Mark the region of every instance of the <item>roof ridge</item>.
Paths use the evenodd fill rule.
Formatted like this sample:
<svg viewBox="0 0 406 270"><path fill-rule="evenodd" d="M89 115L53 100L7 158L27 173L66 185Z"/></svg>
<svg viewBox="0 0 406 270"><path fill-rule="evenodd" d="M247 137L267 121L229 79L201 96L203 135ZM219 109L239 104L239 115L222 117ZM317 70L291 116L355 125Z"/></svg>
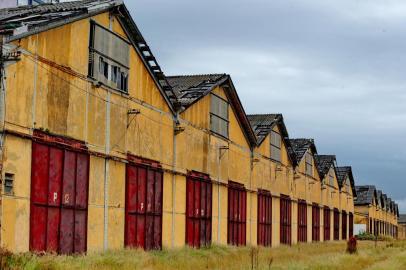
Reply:
<svg viewBox="0 0 406 270"><path fill-rule="evenodd" d="M266 113L264 114L247 114L247 116L265 116L280 115L284 115L281 113Z"/></svg>
<svg viewBox="0 0 406 270"><path fill-rule="evenodd" d="M213 73L209 74L196 74L180 75L166 75L167 78L174 78L187 77L191 77L208 76L225 76L228 74L224 73Z"/></svg>

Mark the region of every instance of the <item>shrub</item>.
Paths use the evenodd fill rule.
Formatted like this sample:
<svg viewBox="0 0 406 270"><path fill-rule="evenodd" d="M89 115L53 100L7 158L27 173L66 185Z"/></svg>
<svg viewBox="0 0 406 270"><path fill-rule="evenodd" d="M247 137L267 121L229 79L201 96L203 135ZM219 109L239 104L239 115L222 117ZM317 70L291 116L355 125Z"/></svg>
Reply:
<svg viewBox="0 0 406 270"><path fill-rule="evenodd" d="M361 241L364 240L368 241L372 241L376 240L376 236L372 234L365 232L361 233L356 236L356 239Z"/></svg>
<svg viewBox="0 0 406 270"><path fill-rule="evenodd" d="M357 239L354 237L352 237L348 240L347 245L347 253L352 254L356 253L357 251Z"/></svg>

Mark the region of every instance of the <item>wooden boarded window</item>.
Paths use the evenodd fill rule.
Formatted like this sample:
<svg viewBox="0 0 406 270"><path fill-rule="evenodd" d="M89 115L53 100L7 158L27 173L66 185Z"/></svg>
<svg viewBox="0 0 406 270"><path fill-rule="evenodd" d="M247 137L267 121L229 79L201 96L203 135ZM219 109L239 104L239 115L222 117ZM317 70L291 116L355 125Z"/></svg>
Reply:
<svg viewBox="0 0 406 270"><path fill-rule="evenodd" d="M354 224L353 213L350 212L349 215L349 236L350 238L353 237L354 231L353 233Z"/></svg>
<svg viewBox="0 0 406 270"><path fill-rule="evenodd" d="M342 213L342 240L348 239L347 238L347 214L344 210Z"/></svg>
<svg viewBox="0 0 406 270"><path fill-rule="evenodd" d="M280 200L280 243L290 245L292 240L291 220L292 212L291 201L290 197L289 197L285 195L281 195Z"/></svg>
<svg viewBox="0 0 406 270"><path fill-rule="evenodd" d="M161 168L155 162L153 165L128 163L127 167L126 186L125 226L125 247L142 248L146 250L158 249L162 249L162 215L163 183L163 173Z"/></svg>
<svg viewBox="0 0 406 270"><path fill-rule="evenodd" d="M280 134L274 131L271 131L271 159L272 159L276 161L281 162L281 149L282 145L281 136Z"/></svg>
<svg viewBox="0 0 406 270"><path fill-rule="evenodd" d="M229 130L228 132L229 123L228 102L217 95L211 94L211 104L210 119L211 131L223 137L228 138L228 137Z"/></svg>
<svg viewBox="0 0 406 270"><path fill-rule="evenodd" d="M189 246L197 248L204 246L209 246L211 242L212 214L212 184L209 176L201 173L192 172L187 175L186 212L186 242Z"/></svg>
<svg viewBox="0 0 406 270"><path fill-rule="evenodd" d="M55 252L62 254L82 253L86 251L87 247L88 184L89 178L89 155L41 143L33 142L32 149L32 171L30 229L30 251L40 251Z"/></svg>
<svg viewBox="0 0 406 270"><path fill-rule="evenodd" d="M239 246L246 244L246 199L247 193L244 187L244 185L230 181L228 188L228 244Z"/></svg>
<svg viewBox="0 0 406 270"><path fill-rule="evenodd" d="M259 190L258 193L258 231L257 244L264 246L271 246L272 232L272 197L270 192L265 190Z"/></svg>
<svg viewBox="0 0 406 270"><path fill-rule="evenodd" d="M313 204L312 207L312 240L313 242L317 242L320 241L320 209L318 205L317 204Z"/></svg>
<svg viewBox="0 0 406 270"><path fill-rule="evenodd" d="M331 228L331 218L330 209L328 207L324 207L323 217L324 225L324 241L328 241L330 240Z"/></svg>
<svg viewBox="0 0 406 270"><path fill-rule="evenodd" d="M311 153L309 152L308 151L305 155L305 169L306 175L311 176L313 176L313 157Z"/></svg>
<svg viewBox="0 0 406 270"><path fill-rule="evenodd" d="M336 207L334 210L333 218L334 226L333 230L334 228L334 240L339 240L340 230L339 231L340 223L339 224L340 218L339 219L340 214L339 211Z"/></svg>
<svg viewBox="0 0 406 270"><path fill-rule="evenodd" d="M300 200L299 199L298 206L298 242L307 242L307 205L306 201Z"/></svg>

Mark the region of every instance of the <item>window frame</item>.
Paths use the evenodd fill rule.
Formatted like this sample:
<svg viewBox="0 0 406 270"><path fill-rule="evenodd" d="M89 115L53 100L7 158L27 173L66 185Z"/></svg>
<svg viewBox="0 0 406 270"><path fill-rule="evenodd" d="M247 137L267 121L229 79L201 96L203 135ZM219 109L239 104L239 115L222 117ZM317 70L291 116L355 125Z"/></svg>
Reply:
<svg viewBox="0 0 406 270"><path fill-rule="evenodd" d="M282 137L280 133L273 130L271 130L270 135L270 156L271 160L281 163L282 159L281 155L282 153ZM278 135L279 137L279 141L280 145L278 146L274 144L272 139L274 134ZM273 154L273 149L275 149L279 150L279 160L274 157Z"/></svg>
<svg viewBox="0 0 406 270"><path fill-rule="evenodd" d="M332 166L329 171L328 178L329 176L329 183L328 181L329 186L334 187L334 170Z"/></svg>
<svg viewBox="0 0 406 270"><path fill-rule="evenodd" d="M95 20L91 19L90 22L90 32L88 49L89 51L88 76L90 78L98 81L102 84L108 87L125 94L129 94L128 83L128 79L130 72L129 61L130 63L130 51L132 46L131 42L127 40L121 36L107 28L97 23ZM96 49L95 46L95 32L96 27L98 27L124 42L129 46L128 65L117 60ZM95 77L95 69L98 69L98 73L103 76L109 83L104 82ZM115 66L118 70L117 77L115 82L113 79L113 70ZM122 80L119 85L118 79L122 77L124 73L125 74L124 84ZM101 65L103 65L103 72L100 72ZM115 84L116 85L110 85L110 83ZM121 76L118 76L119 72ZM123 71L127 71L127 75L126 72Z"/></svg>
<svg viewBox="0 0 406 270"><path fill-rule="evenodd" d="M313 160L314 160L313 156L311 152L307 151L305 155L305 173L308 177L309 176L313 177L314 176L313 169L314 171ZM311 170L310 174L308 171L308 164ZM308 158L310 158L310 163L308 162Z"/></svg>
<svg viewBox="0 0 406 270"><path fill-rule="evenodd" d="M211 132L226 139L229 139L229 122L230 124L229 118L230 114L229 112L229 108L230 104L229 104L228 100L225 99L213 93L211 93L210 96L210 120L209 118L210 130ZM227 111L226 109L228 119L226 119L223 117L213 112L213 107L212 109L213 103L213 99L212 101L213 96L223 102L227 105ZM214 130L213 129L213 123L212 118L215 117L222 121L224 121L226 124L227 135L222 134Z"/></svg>

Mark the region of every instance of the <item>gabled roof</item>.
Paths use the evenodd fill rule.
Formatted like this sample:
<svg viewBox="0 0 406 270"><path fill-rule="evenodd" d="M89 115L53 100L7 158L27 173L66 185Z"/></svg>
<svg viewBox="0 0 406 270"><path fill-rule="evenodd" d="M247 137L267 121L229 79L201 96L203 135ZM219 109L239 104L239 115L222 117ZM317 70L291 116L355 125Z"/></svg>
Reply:
<svg viewBox="0 0 406 270"><path fill-rule="evenodd" d="M386 211L387 207L387 202L388 204L387 198L388 198L386 194L382 193L383 207Z"/></svg>
<svg viewBox="0 0 406 270"><path fill-rule="evenodd" d="M381 190L377 190L377 195L379 203L380 206L383 207L384 207L384 203L382 195L383 194Z"/></svg>
<svg viewBox="0 0 406 270"><path fill-rule="evenodd" d="M252 114L247 116L252 128L257 138L258 145L261 145L264 140L271 132L276 125L278 125L281 133L281 136L288 150L288 154L291 161L296 166L296 158L293 151L288 149L292 147L291 146L287 129L283 119L283 114Z"/></svg>
<svg viewBox="0 0 406 270"><path fill-rule="evenodd" d="M174 92L181 106L181 111L185 110L210 93L217 87L219 86L223 87L230 103L235 113L243 131L247 139L251 146L257 146L257 139L248 119L233 83L230 75L226 74L206 74L204 75L185 75L167 76L167 80Z"/></svg>
<svg viewBox="0 0 406 270"><path fill-rule="evenodd" d="M168 83L170 84L183 108L184 111L190 106L212 91L216 87L227 79L227 74L203 74L201 75L187 75L167 76Z"/></svg>
<svg viewBox="0 0 406 270"><path fill-rule="evenodd" d="M338 167L336 168L338 181L339 187L342 188L347 176L349 177L351 186L353 193L353 197L357 197L357 195L355 187L355 183L352 171L352 167L350 166L346 166L342 167Z"/></svg>
<svg viewBox="0 0 406 270"><path fill-rule="evenodd" d="M84 0L78 1L49 4L43 4L31 6L23 6L14 8L0 9L0 34L6 35L8 42L35 34L83 19L88 18L107 11L117 14L118 19L135 49L141 58L144 64L173 113L177 110L178 104L176 96L167 81L165 76L152 52L132 18L122 0Z"/></svg>
<svg viewBox="0 0 406 270"><path fill-rule="evenodd" d="M333 165L334 170L336 171L335 167L336 157L335 155L317 155L316 153L315 158L315 162L320 175L321 179L324 179L325 175L329 172L330 169Z"/></svg>
<svg viewBox="0 0 406 270"><path fill-rule="evenodd" d="M372 185L365 185L363 186L357 186L355 187L356 193L357 195L355 201L354 199L354 204L357 205L369 205L373 204L375 199L376 199L377 195L376 191L376 187Z"/></svg>
<svg viewBox="0 0 406 270"><path fill-rule="evenodd" d="M387 211L392 211L392 200L389 196L387 199Z"/></svg>
<svg viewBox="0 0 406 270"><path fill-rule="evenodd" d="M308 149L312 149L313 153L316 154L317 154L317 150L313 139L308 139L300 138L298 139L291 139L289 140L291 145L292 146L291 151L293 151L295 156L296 156L296 160L297 164L299 164L304 156Z"/></svg>

